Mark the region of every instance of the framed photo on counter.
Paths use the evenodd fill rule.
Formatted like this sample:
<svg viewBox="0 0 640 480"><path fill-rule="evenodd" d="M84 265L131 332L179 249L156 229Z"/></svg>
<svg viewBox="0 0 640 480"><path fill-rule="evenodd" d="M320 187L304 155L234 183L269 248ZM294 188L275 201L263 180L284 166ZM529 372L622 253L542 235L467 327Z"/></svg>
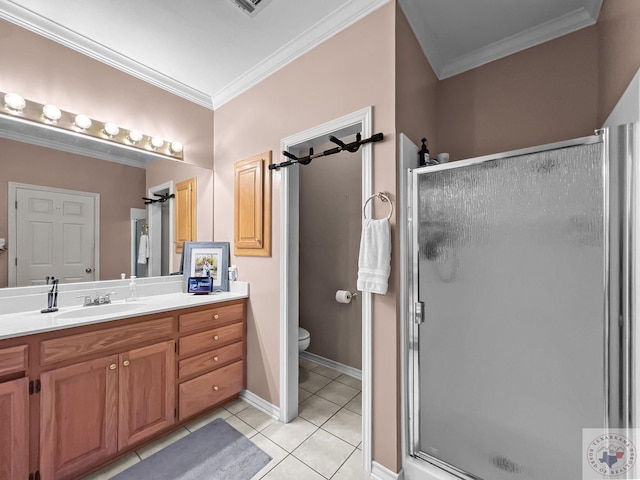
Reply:
<svg viewBox="0 0 640 480"><path fill-rule="evenodd" d="M182 261L183 266L182 270L185 280L184 292L188 291L187 281L189 277L210 277L212 280L212 292L224 292L229 291L229 282L228 277L230 242L184 242Z"/></svg>

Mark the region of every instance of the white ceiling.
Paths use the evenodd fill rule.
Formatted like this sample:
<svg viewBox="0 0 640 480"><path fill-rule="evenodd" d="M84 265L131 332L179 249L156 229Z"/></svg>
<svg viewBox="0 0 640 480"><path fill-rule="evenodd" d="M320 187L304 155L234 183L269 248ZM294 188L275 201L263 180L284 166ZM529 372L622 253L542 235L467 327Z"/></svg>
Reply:
<svg viewBox="0 0 640 480"><path fill-rule="evenodd" d="M229 0L178 2L171 0L113 0L98 2L83 0L0 0L0 17L28 28L208 107L217 107L390 0L272 0L252 19ZM420 43L437 75L444 78L595 23L603 0L399 0Z"/></svg>

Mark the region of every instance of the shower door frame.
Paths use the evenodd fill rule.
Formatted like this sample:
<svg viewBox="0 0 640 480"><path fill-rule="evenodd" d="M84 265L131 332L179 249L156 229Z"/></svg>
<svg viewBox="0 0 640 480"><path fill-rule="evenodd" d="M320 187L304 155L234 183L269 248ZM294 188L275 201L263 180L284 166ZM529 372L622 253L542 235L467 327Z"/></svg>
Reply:
<svg viewBox="0 0 640 480"><path fill-rule="evenodd" d="M439 165L407 169L407 215L405 248L408 271L405 276L407 301L403 320L404 368L403 408L407 410L404 415L403 456L407 478L412 479L412 472L429 475L434 479L461 479L474 480L478 478L421 451L419 442L420 402L419 327L415 320L418 296L418 210L412 206L418 205L417 179L420 174L481 164L486 162L588 144L603 143L603 186L604 266L605 304L603 309L604 345L604 377L603 394L605 408L603 412L604 424L608 426L610 418L627 427L635 426L635 411L633 382L635 353L633 349L635 305L630 285L635 286L635 270L632 263L635 259L634 247L636 216L634 187L638 173L632 162L633 151L638 149L634 142L638 125L625 125L617 128L597 130L595 135ZM620 339L623 345L619 358L610 359L609 345ZM617 384L609 375L610 368L617 368L621 373ZM621 291L620 304L612 303L610 292ZM620 316L622 324L618 332L610 327ZM611 255L619 255L621 268L616 267ZM617 184L609 180L616 176L624 179ZM616 389L622 392L620 398L616 397ZM620 407L611 407L616 401ZM610 185L617 188L610 192ZM617 247L618 253L612 253Z"/></svg>

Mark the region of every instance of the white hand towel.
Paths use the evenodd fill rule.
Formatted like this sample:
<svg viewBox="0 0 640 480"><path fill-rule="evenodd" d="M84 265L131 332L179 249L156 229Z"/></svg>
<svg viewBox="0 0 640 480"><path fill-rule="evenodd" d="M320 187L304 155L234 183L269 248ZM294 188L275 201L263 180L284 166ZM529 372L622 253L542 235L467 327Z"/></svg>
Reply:
<svg viewBox="0 0 640 480"><path fill-rule="evenodd" d="M148 235L142 234L140 238L138 256L137 262L140 264L146 264L149 256L149 242Z"/></svg>
<svg viewBox="0 0 640 480"><path fill-rule="evenodd" d="M391 269L391 242L390 225L388 219L367 219L363 226L358 264L359 268L357 283L357 289L361 291L380 294L386 294L388 287L388 280Z"/></svg>

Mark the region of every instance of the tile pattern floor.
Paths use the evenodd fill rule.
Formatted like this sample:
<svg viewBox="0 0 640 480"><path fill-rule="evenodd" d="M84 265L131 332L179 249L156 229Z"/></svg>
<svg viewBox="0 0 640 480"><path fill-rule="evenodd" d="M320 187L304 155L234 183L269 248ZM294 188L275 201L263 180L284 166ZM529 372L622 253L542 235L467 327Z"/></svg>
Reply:
<svg viewBox="0 0 640 480"><path fill-rule="evenodd" d="M109 479L134 464L144 459L217 418L222 418L273 458L271 462L255 475L252 480L367 480L373 478L362 470L361 433L361 384L359 380L308 360L300 358L299 417L288 424L281 423L240 399L201 418L91 475L83 480L104 480Z"/></svg>

